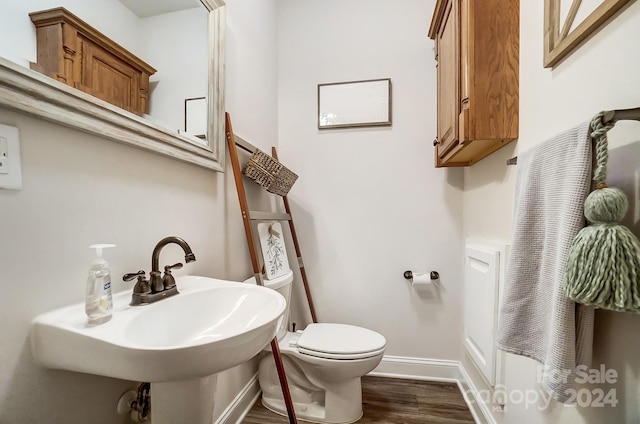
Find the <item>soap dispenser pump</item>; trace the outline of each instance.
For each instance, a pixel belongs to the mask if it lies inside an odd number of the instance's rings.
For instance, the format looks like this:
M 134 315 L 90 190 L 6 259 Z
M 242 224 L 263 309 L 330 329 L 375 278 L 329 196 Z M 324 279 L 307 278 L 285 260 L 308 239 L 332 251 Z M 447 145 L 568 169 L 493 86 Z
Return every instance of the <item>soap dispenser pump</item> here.
M 85 311 L 88 317 L 88 324 L 100 324 L 109 321 L 112 315 L 111 311 L 113 306 L 112 301 L 111 282 L 109 266 L 107 262 L 102 256 L 103 249 L 115 247 L 115 244 L 95 244 L 88 247 L 96 250 L 96 256 L 89 269 L 87 281 L 86 298 Z

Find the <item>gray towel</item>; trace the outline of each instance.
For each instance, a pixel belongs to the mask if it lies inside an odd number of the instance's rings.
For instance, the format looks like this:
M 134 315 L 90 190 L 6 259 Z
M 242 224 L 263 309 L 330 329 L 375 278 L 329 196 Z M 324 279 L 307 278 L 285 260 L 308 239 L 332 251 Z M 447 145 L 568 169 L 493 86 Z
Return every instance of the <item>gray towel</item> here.
M 584 225 L 583 204 L 591 185 L 591 140 L 589 134 L 589 123 L 584 123 L 519 154 L 517 167 L 512 242 L 498 325 L 498 349 L 531 358 L 544 365 L 542 385 L 557 401 L 567 403 L 571 395 L 576 366 L 583 364 L 590 367 L 593 338 L 593 308 L 574 303 L 566 298 L 562 292 L 563 277 L 572 240 Z M 559 378 L 563 373 L 572 372 L 565 378 Z

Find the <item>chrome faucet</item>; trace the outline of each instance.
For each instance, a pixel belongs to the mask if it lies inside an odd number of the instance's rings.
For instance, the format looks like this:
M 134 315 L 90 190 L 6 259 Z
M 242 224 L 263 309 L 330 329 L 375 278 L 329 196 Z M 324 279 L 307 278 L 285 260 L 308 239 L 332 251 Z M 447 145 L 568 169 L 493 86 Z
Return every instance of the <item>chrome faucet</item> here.
M 192 252 L 190 246 L 181 238 L 174 236 L 170 236 L 164 238 L 157 243 L 152 254 L 152 268 L 150 274 L 150 281 L 146 280 L 144 269 L 134 273 L 130 273 L 123 276 L 123 281 L 130 281 L 137 277 L 137 281 L 133 290 L 131 306 L 147 304 L 172 296 L 179 293 L 174 278 L 171 274 L 171 269 L 177 269 L 183 267 L 182 263 L 177 263 L 173 265 L 164 266 L 165 274 L 163 277 L 159 269 L 159 256 L 161 251 L 167 244 L 174 243 L 179 245 L 185 253 L 185 263 L 196 261 L 195 256 Z

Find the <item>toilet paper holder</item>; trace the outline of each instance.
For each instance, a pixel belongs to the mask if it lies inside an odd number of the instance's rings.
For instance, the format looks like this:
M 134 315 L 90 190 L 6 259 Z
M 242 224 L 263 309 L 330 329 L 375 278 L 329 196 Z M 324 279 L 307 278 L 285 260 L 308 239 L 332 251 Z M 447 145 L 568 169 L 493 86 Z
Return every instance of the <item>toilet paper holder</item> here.
M 403 275 L 405 279 L 409 280 L 413 279 L 413 272 L 410 270 L 406 270 Z M 439 277 L 439 273 L 436 271 L 430 271 L 430 273 L 429 275 L 431 280 L 437 280 L 441 277 Z

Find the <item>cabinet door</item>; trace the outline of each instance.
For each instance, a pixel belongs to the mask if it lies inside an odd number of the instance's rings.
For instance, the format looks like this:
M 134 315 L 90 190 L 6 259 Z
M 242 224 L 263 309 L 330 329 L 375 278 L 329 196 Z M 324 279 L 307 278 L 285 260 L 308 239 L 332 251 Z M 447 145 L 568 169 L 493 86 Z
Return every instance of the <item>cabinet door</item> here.
M 141 82 L 140 72 L 114 55 L 88 41 L 83 40 L 82 47 L 83 75 L 82 73 L 81 83 L 77 84 L 77 88 L 126 110 L 141 115 L 146 110 L 141 110 L 140 101 Z
M 469 119 L 471 91 L 470 74 L 471 43 L 469 27 L 470 25 L 470 7 L 469 0 L 461 0 L 459 4 L 460 8 L 460 26 L 459 30 L 460 38 L 459 74 L 460 80 L 460 94 L 458 142 L 462 144 L 471 139 L 470 134 L 471 129 Z
M 438 95 L 438 135 L 437 154 L 441 158 L 457 144 L 458 136 L 458 120 L 460 99 L 459 86 L 459 54 L 458 23 L 458 12 L 457 1 L 449 0 L 446 5 L 443 18 L 437 34 L 438 51 L 437 74 L 438 85 L 437 89 Z

